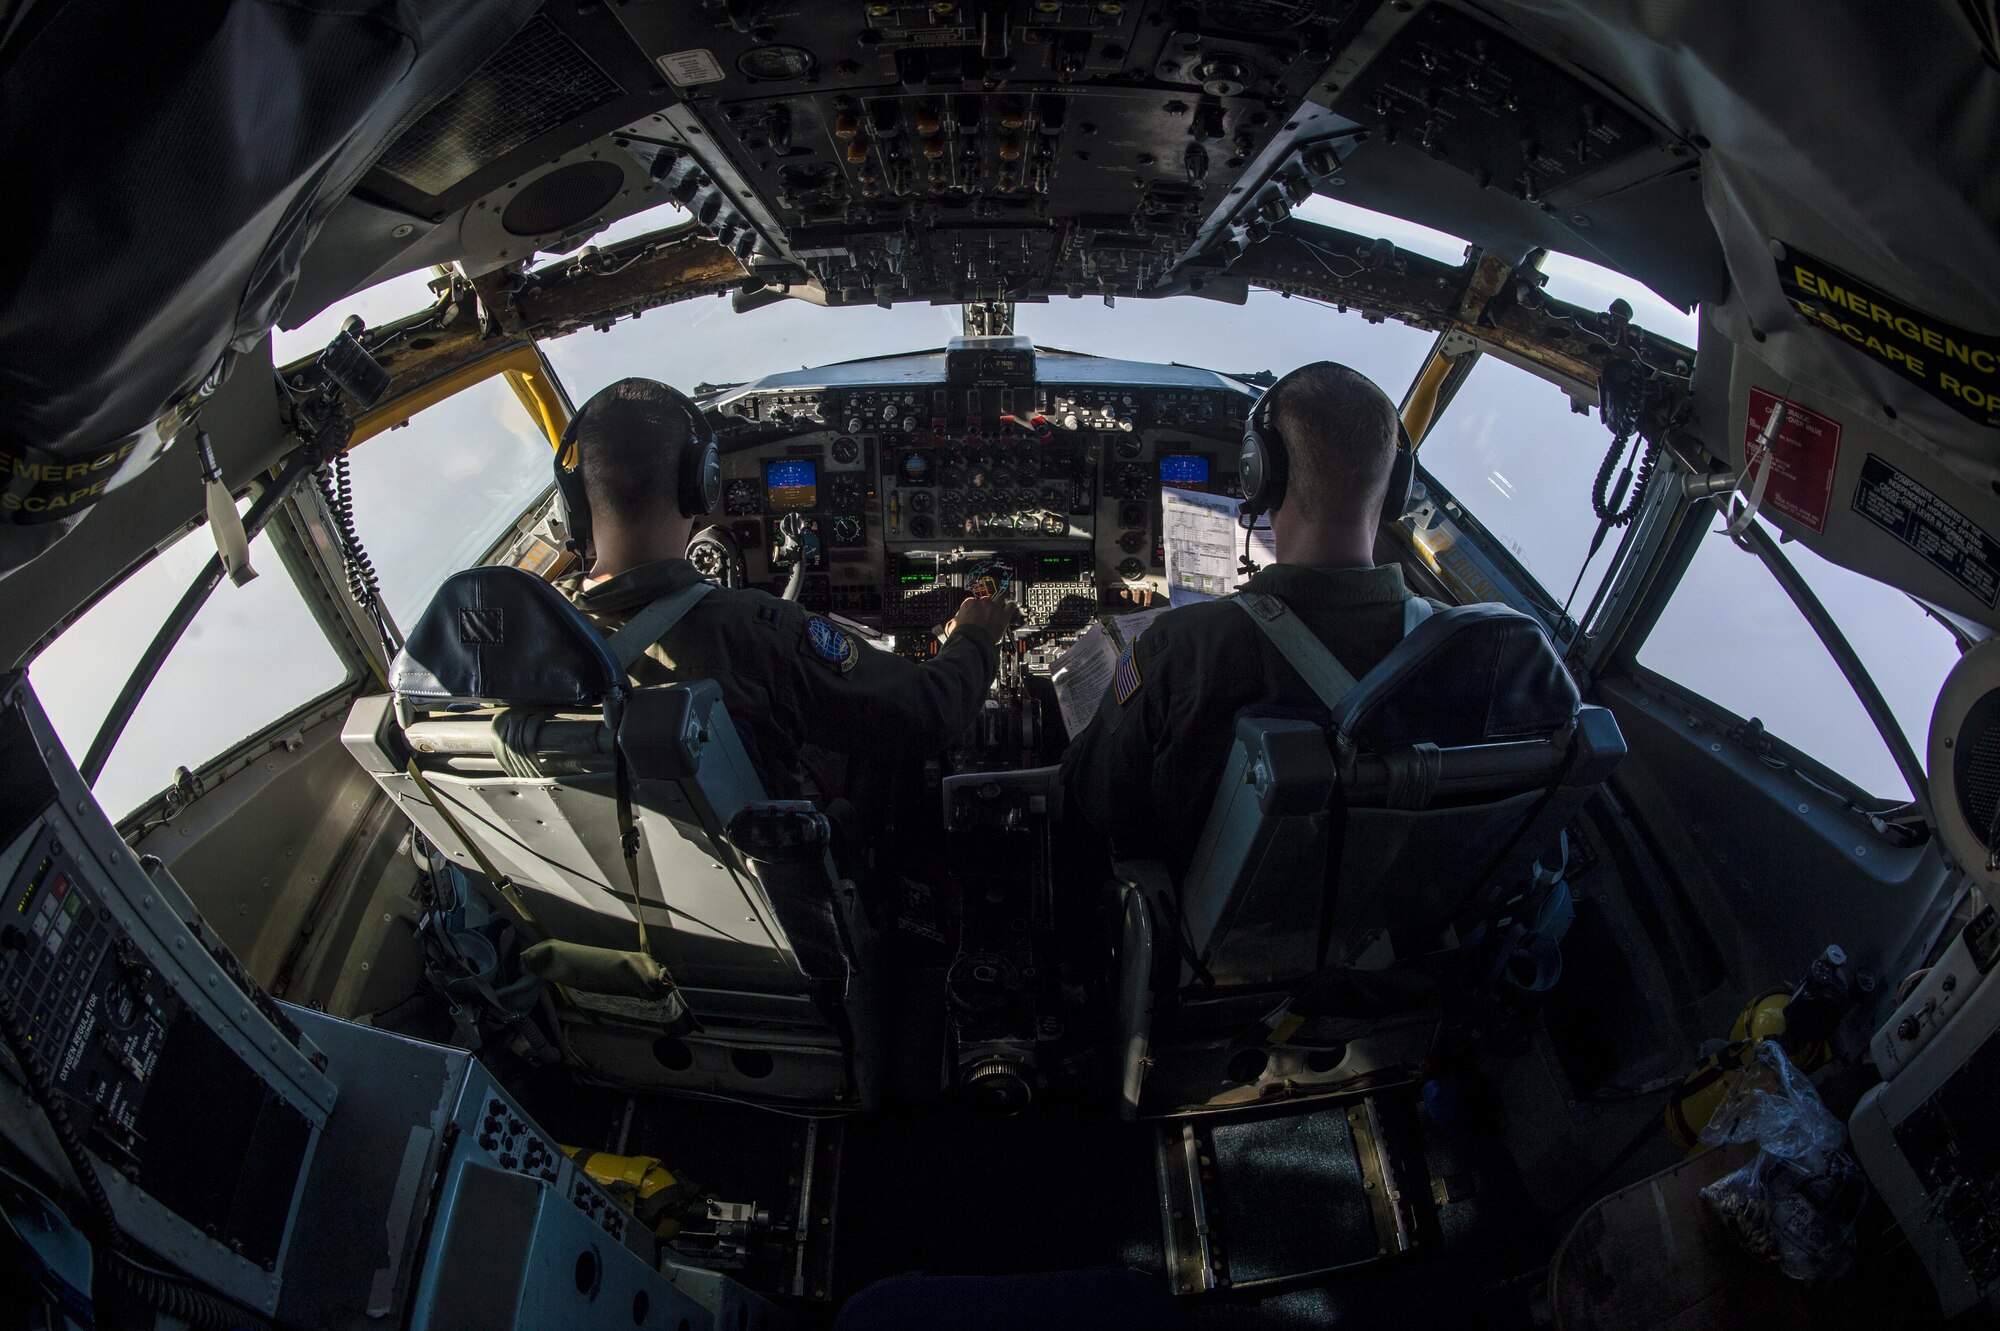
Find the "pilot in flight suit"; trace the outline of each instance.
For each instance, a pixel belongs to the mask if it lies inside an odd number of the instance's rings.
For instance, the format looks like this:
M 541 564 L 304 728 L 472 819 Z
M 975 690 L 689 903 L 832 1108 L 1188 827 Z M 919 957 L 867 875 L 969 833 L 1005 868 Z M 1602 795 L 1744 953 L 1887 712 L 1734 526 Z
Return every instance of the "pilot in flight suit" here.
M 1070 795 L 1090 822 L 1110 837 L 1119 857 L 1162 859 L 1178 882 L 1198 845 L 1233 743 L 1236 718 L 1245 708 L 1329 722 L 1325 707 L 1261 629 L 1236 606 L 1220 600 L 1176 608 L 1158 617 L 1125 653 L 1094 719 L 1067 749 L 1062 770 Z M 1356 678 L 1363 676 L 1403 638 L 1408 591 L 1399 566 L 1375 567 L 1374 542 L 1397 444 L 1396 408 L 1375 384 L 1348 368 L 1321 361 L 1292 372 L 1270 390 L 1257 411 L 1285 440 L 1286 470 L 1281 494 L 1269 511 L 1278 562 L 1251 577 L 1244 589 L 1281 600 Z
M 842 756 L 866 750 L 924 756 L 941 751 L 972 726 L 998 668 L 998 638 L 1008 627 L 1012 606 L 1001 600 L 968 600 L 960 608 L 935 659 L 921 664 L 869 647 L 828 619 L 760 590 L 717 590 L 702 598 L 629 669 L 632 681 L 641 686 L 714 678 L 772 798 L 795 798 L 826 787 L 820 780 L 809 785 L 805 748 Z M 651 604 L 700 580 L 684 553 L 700 516 L 712 507 L 720 476 L 711 463 L 705 485 L 699 473 L 703 448 L 712 438 L 695 405 L 674 389 L 651 380 L 627 379 L 605 388 L 585 405 L 573 424 L 574 456 L 558 456 L 558 466 L 579 469 L 589 522 L 590 570 L 559 585 L 576 607 L 608 634 Z

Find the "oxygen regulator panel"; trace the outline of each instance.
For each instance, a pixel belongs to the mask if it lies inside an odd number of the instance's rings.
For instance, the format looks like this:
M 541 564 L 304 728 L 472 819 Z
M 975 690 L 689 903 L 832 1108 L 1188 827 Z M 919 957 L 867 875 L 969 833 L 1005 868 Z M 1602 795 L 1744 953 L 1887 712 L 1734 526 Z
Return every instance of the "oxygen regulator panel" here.
M 251 1308 L 274 1311 L 304 1180 L 336 1095 L 318 1050 L 202 929 L 192 905 L 164 870 L 146 871 L 119 838 L 69 761 L 23 675 L 0 682 L 0 1006 L 9 1057 L 0 1070 L 83 1143 L 123 1232 L 199 1281 Z M 26 1124 L 4 1128 L 21 1145 Z

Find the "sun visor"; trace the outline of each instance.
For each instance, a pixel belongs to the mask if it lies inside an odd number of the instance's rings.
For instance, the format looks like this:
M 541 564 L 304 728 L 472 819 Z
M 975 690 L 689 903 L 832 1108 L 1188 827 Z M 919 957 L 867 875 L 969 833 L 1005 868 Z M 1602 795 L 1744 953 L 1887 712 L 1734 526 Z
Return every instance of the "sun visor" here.
M 204 397 L 229 371 L 233 350 L 254 346 L 269 331 L 319 222 L 396 134 L 516 31 L 535 8 L 531 0 L 375 0 L 325 5 L 244 0 L 203 6 L 199 20 L 175 7 L 143 8 L 82 0 L 58 6 L 15 41 L 0 88 L 0 129 L 11 180 L 9 243 L 0 259 L 0 570 L 0 577 L 49 545 L 102 497 L 145 470 L 182 433 Z

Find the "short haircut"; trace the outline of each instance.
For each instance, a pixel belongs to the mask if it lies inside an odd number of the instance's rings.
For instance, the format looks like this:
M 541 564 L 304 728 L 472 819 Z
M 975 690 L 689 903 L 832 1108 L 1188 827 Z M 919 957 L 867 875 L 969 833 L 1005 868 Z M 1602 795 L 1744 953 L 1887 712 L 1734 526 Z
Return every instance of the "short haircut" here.
M 672 387 L 650 379 L 626 378 L 606 387 L 584 404 L 576 438 L 585 492 L 593 517 L 604 513 L 624 523 L 639 523 L 678 511 L 678 481 L 683 453 L 690 444 L 692 402 Z
M 1398 413 L 1394 403 L 1372 380 L 1346 366 L 1324 360 L 1295 369 L 1273 388 L 1268 416 L 1285 442 L 1288 468 L 1283 502 L 1323 521 L 1372 525 L 1383 504 L 1396 449 Z

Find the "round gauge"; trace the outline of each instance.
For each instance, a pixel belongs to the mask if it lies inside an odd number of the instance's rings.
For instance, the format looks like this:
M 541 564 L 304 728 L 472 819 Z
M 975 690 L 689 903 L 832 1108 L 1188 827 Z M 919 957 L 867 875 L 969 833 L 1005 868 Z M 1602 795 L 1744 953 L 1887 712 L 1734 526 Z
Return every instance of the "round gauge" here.
M 1117 489 L 1121 498 L 1129 500 L 1142 500 L 1147 497 L 1148 481 L 1144 468 L 1134 462 L 1121 466 L 1117 475 Z
M 1014 505 L 1017 510 L 1033 510 L 1039 506 L 1039 498 L 1035 491 L 1028 489 L 1021 489 L 1016 491 L 1014 498 Z
M 965 486 L 967 482 L 966 467 L 954 462 L 948 462 L 938 467 L 937 484 L 941 487 L 954 490 Z
M 864 537 L 863 521 L 859 516 L 845 515 L 836 515 L 832 521 L 832 536 L 834 543 L 842 545 L 853 545 L 862 544 Z
M 732 516 L 756 515 L 761 509 L 762 491 L 757 481 L 750 478 L 737 478 L 729 481 L 725 489 L 724 501 L 726 513 Z
M 810 51 L 802 47 L 790 45 L 769 45 L 751 49 L 739 57 L 736 63 L 739 72 L 752 79 L 770 81 L 802 79 L 816 68 L 816 59 Z
M 934 502 L 932 494 L 927 490 L 920 490 L 912 493 L 908 496 L 908 505 L 912 512 L 920 514 L 930 512 Z
M 931 461 L 927 454 L 920 452 L 912 452 L 905 455 L 900 465 L 901 476 L 904 484 L 910 486 L 917 486 L 927 484 L 931 469 Z
M 913 538 L 921 540 L 928 539 L 933 535 L 934 525 L 931 518 L 921 514 L 912 518 L 909 524 L 910 533 Z
M 1136 531 L 1129 531 L 1121 535 L 1118 542 L 1120 549 L 1129 554 L 1136 554 L 1143 542 L 1143 533 Z
M 139 1013 L 140 994 L 137 985 L 129 983 L 119 985 L 109 994 L 102 1009 L 105 1020 L 113 1029 L 128 1030 L 136 1023 Z
M 939 517 L 939 528 L 942 535 L 954 537 L 966 535 L 967 520 L 963 513 L 955 510 L 945 510 Z
M 975 471 L 990 471 L 993 465 L 993 459 L 990 453 L 982 449 L 976 449 L 968 452 L 965 459 L 966 466 Z
M 1044 537 L 1058 538 L 1066 534 L 1068 527 L 1066 520 L 1060 515 L 1055 513 L 1044 513 L 1041 518 L 1040 523 L 1041 532 Z
M 1136 581 L 1143 578 L 1145 570 L 1144 564 L 1138 558 L 1127 558 L 1118 564 L 1117 571 L 1125 581 Z
M 833 443 L 831 452 L 834 461 L 843 464 L 852 464 L 859 458 L 860 448 L 856 440 L 848 436 L 842 436 Z
M 837 474 L 830 480 L 829 493 L 832 506 L 841 511 L 855 511 L 863 506 L 866 496 L 865 486 L 862 477 L 857 474 Z
M 1143 446 L 1142 441 L 1136 436 L 1117 438 L 1114 442 L 1114 451 L 1117 457 L 1128 460 L 1135 459 L 1140 456 Z
M 996 467 L 991 472 L 989 478 L 991 485 L 997 489 L 1004 489 L 1014 484 L 1014 475 L 1012 469 L 1005 467 Z
M 956 490 L 943 490 L 938 498 L 941 510 L 963 509 L 967 498 L 963 492 Z

